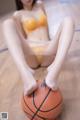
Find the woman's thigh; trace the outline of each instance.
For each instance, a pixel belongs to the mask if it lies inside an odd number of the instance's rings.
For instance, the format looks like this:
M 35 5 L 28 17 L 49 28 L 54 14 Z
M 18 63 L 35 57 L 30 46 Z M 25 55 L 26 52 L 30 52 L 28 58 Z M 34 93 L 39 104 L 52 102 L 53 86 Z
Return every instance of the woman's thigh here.
M 45 54 L 44 52 L 43 58 L 43 62 L 42 60 L 41 66 L 46 67 L 44 66 L 49 66 L 54 60 L 57 52 L 58 46 L 58 44 L 59 40 L 56 40 L 56 44 L 53 42 L 54 45 L 50 46 L 53 48 L 48 49 L 46 52 Z M 52 47 L 52 46 L 53 46 L 54 47 Z M 47 49 L 47 48 L 46 47 L 46 49 Z
M 26 62 L 31 68 L 37 68 L 35 67 L 39 66 L 39 64 L 35 54 L 29 45 L 28 46 L 27 40 L 20 40 L 22 41 L 21 44 L 24 55 Z

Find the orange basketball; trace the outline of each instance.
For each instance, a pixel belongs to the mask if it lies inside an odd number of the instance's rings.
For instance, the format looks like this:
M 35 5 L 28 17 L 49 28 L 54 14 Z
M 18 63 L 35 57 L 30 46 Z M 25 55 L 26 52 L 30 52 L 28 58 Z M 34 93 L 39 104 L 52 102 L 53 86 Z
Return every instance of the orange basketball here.
M 55 91 L 53 91 L 49 88 L 43 84 L 40 84 L 39 82 L 39 87 L 35 92 L 34 91 L 32 95 L 28 96 L 23 96 L 22 103 L 22 107 L 24 111 L 30 119 L 31 120 L 53 120 L 61 113 L 62 109 L 62 97 L 61 93 L 59 89 Z

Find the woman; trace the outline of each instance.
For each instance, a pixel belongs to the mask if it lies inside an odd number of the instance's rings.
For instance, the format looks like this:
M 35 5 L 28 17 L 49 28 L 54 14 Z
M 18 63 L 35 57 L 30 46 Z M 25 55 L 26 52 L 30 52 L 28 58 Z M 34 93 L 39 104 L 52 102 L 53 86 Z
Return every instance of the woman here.
M 69 17 L 65 18 L 63 22 L 60 26 L 53 40 L 50 40 L 48 29 L 48 26 L 46 13 L 41 0 L 21 0 L 22 4 L 24 9 L 14 13 L 13 17 L 10 19 L 4 22 L 3 27 L 4 31 L 4 35 L 5 35 L 9 50 L 10 50 L 11 54 L 13 57 L 21 75 L 24 83 L 24 95 L 28 95 L 32 93 L 33 91 L 37 89 L 38 86 L 36 81 L 33 76 L 34 72 L 34 68 L 35 69 L 41 66 L 44 67 L 48 66 L 47 70 L 48 72 L 48 73 L 45 79 L 45 84 L 53 90 L 56 90 L 57 86 L 56 85 L 56 81 L 58 76 L 61 69 L 61 67 L 65 58 L 71 43 L 74 31 L 74 25 L 73 20 Z M 55 56 L 55 60 L 54 58 Z

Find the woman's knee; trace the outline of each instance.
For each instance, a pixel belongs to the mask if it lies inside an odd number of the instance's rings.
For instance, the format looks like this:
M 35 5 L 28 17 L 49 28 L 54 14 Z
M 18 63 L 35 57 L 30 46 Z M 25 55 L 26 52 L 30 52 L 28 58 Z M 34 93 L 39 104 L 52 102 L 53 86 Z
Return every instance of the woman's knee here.
M 3 31 L 5 38 L 9 40 L 10 39 L 11 40 L 12 39 L 16 39 L 14 40 L 19 39 L 18 31 L 17 30 L 14 20 L 11 18 L 8 19 L 3 22 L 3 26 L 1 27 L 3 27 Z
M 70 16 L 66 17 L 65 17 L 63 21 L 63 27 L 66 25 L 70 26 L 68 25 L 72 26 L 76 26 L 75 25 L 74 23 L 75 23 L 73 18 Z
M 8 19 L 3 22 L 3 27 L 5 27 L 6 28 L 7 27 L 8 28 L 13 25 L 14 25 L 14 20 L 10 18 Z

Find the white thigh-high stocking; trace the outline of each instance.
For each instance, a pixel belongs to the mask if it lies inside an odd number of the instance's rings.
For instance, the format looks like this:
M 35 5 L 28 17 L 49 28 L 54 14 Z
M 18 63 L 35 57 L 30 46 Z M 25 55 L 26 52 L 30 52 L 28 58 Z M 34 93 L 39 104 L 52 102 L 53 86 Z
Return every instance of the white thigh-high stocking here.
M 66 57 L 67 53 L 72 41 L 74 33 L 74 23 L 72 19 L 73 18 L 68 17 L 64 19 L 63 23 L 62 30 L 59 40 L 58 47 L 55 59 L 52 64 L 48 67 L 48 73 L 46 77 L 46 80 L 45 80 L 48 87 L 52 88 L 53 90 L 57 87 L 55 87 L 57 81 L 56 81 L 59 74 L 61 70 L 62 65 Z
M 42 66 L 48 66 L 53 62 L 55 55 L 57 51 L 58 45 L 59 40 L 62 29 L 62 24 L 60 24 L 59 28 L 56 34 L 53 39 L 49 42 L 48 46 L 44 53 L 44 56 L 43 61 L 41 65 Z
M 25 59 L 21 45 L 20 37 L 18 35 L 14 22 L 12 19 L 9 19 L 7 20 L 3 23 L 3 31 L 5 38 L 7 44 L 11 54 L 16 64 L 21 75 L 22 79 L 24 83 L 24 92 L 25 94 L 29 94 L 34 90 L 37 88 L 37 84 L 32 74 L 33 73 L 35 72 L 30 68 L 25 60 Z

